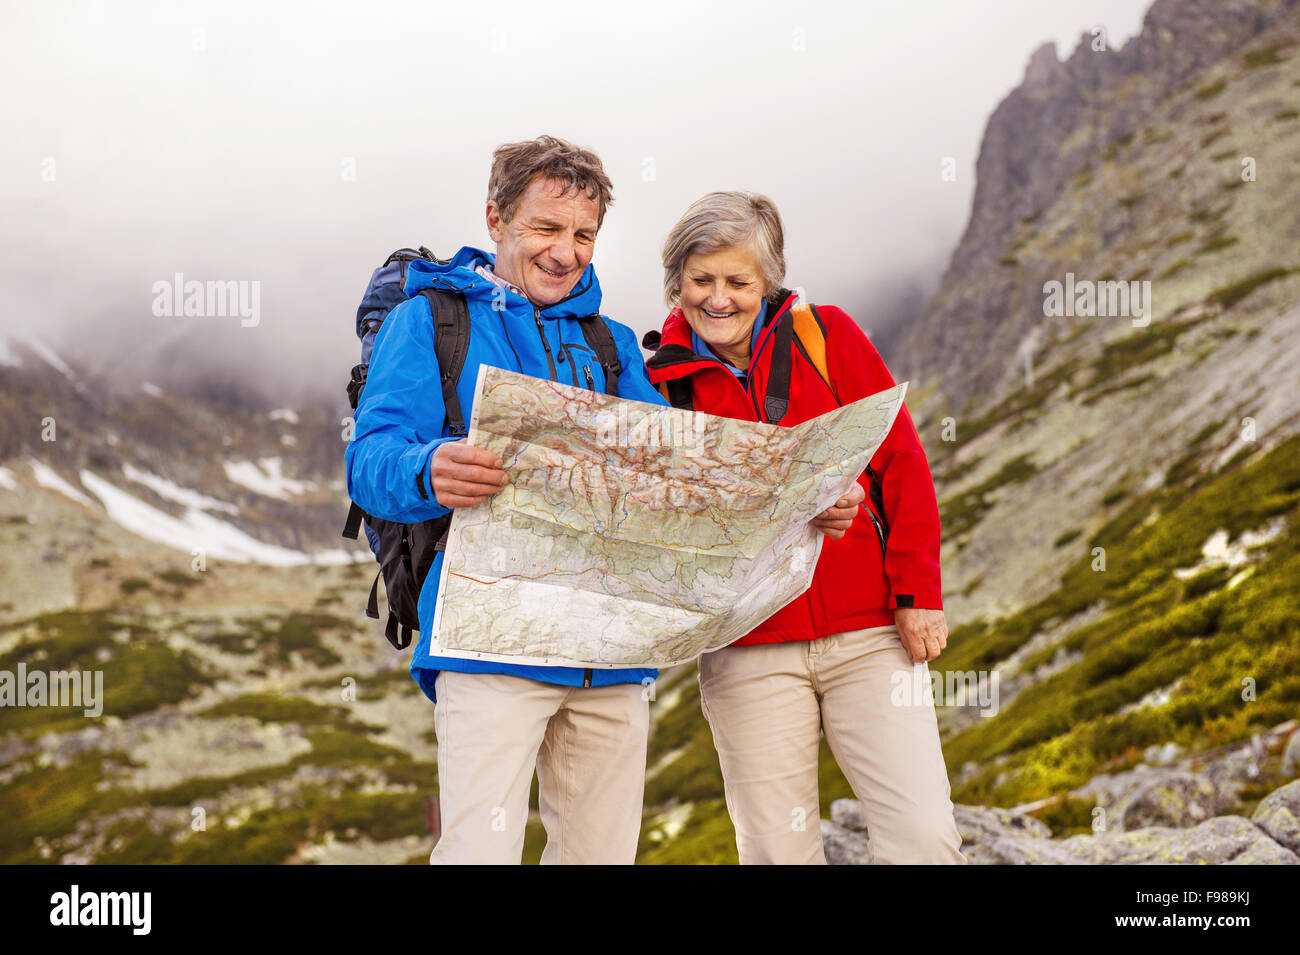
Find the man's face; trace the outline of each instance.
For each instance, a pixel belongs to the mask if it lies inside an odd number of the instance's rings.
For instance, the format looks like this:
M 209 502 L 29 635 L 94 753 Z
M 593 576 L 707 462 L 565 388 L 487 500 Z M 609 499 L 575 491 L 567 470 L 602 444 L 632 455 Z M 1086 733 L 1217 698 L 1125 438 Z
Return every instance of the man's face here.
M 564 190 L 566 183 L 538 175 L 528 186 L 508 223 L 503 221 L 496 203 L 489 200 L 487 207 L 487 225 L 497 253 L 495 271 L 498 276 L 522 289 L 533 303 L 544 306 L 555 304 L 568 296 L 592 259 L 598 226 L 598 201 L 588 197 L 586 189 Z

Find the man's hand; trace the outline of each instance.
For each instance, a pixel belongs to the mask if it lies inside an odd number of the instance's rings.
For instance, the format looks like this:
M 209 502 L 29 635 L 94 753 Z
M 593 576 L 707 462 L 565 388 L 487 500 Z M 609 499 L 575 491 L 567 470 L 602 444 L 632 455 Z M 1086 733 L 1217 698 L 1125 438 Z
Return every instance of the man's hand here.
M 860 505 L 865 500 L 865 492 L 861 485 L 855 482 L 846 494 L 833 505 L 812 519 L 812 525 L 830 539 L 840 539 L 844 537 L 856 516 Z
M 894 612 L 896 625 L 899 631 L 903 646 L 914 664 L 935 659 L 946 646 L 948 632 L 945 615 L 942 610 L 919 608 L 897 608 Z
M 503 489 L 508 482 L 508 474 L 502 469 L 503 463 L 497 454 L 467 445 L 464 439 L 442 443 L 430 458 L 430 485 L 438 502 L 450 508 L 475 506 Z

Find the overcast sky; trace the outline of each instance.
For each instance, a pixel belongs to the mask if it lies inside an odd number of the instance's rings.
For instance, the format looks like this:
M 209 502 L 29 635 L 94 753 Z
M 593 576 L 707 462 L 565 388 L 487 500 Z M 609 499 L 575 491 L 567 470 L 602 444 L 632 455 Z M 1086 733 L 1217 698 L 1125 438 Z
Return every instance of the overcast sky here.
M 463 245 L 488 246 L 483 210 L 491 150 L 498 143 L 552 133 L 598 151 L 614 183 L 615 196 L 593 260 L 605 291 L 604 311 L 641 332 L 663 322 L 659 249 L 668 230 L 692 199 L 714 189 L 749 188 L 772 196 L 786 220 L 788 284 L 805 287 L 814 300 L 842 304 L 870 330 L 873 304 L 899 283 L 937 279 L 968 217 L 979 142 L 990 111 L 1021 79 L 1031 52 L 1048 40 L 1066 57 L 1084 33 L 1103 25 L 1114 48 L 1138 31 L 1147 0 L 912 0 L 908 2 L 740 3 L 447 3 L 388 0 L 318 3 L 202 2 L 5 3 L 0 40 L 0 235 L 3 329 L 27 325 L 74 354 L 163 347 L 200 362 L 213 356 L 300 354 L 308 373 L 336 378 L 356 359 L 352 317 L 370 271 L 393 247 L 422 243 L 444 255 Z M 245 329 L 237 319 L 156 317 L 151 286 L 179 272 L 188 279 L 260 282 L 260 325 Z M 955 157 L 959 181 L 941 182 L 940 163 Z

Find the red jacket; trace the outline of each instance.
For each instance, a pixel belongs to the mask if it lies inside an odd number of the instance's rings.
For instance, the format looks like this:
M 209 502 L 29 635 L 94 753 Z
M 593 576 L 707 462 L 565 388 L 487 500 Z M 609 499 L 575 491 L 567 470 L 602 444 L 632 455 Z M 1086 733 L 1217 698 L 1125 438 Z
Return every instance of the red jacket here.
M 888 540 L 883 549 L 866 507 L 872 504 L 871 483 L 865 473 L 858 479 L 869 496 L 843 539 L 826 538 L 810 589 L 733 645 L 811 640 L 846 631 L 893 624 L 896 606 L 942 609 L 939 555 L 940 525 L 935 491 L 928 461 L 905 405 L 869 465 L 880 477 Z M 675 308 L 666 319 L 657 353 L 647 364 L 653 384 L 688 376 L 695 410 L 740 419 L 759 421 L 771 364 L 776 324 L 794 303 L 795 295 L 789 292 L 761 331 L 744 385 L 717 357 L 693 353 L 690 328 L 681 310 Z M 790 405 L 780 424 L 790 427 L 896 384 L 878 352 L 849 315 L 834 306 L 817 306 L 826 336 L 826 359 L 830 388 L 796 343 L 791 344 Z

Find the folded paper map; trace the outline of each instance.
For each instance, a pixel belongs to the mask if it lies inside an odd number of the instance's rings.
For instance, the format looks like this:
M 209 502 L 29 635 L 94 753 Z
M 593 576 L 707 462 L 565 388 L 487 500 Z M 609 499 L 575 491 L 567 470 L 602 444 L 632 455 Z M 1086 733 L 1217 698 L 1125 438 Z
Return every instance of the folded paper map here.
M 510 485 L 477 507 L 455 509 L 440 577 L 431 654 L 538 665 L 589 667 L 672 666 L 739 639 L 809 588 L 824 539 L 808 522 L 849 490 L 891 428 L 905 395 L 906 382 L 793 427 L 744 421 L 632 401 L 482 365 L 467 442 L 501 456 Z

